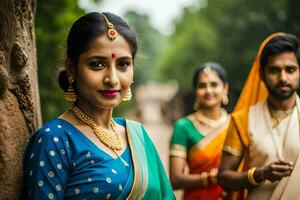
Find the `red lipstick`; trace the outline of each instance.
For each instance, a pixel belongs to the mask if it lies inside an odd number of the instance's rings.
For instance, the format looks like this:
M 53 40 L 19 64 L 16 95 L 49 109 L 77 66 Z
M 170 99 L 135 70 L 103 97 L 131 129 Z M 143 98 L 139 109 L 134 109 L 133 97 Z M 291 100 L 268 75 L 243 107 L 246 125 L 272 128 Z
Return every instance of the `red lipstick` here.
M 115 98 L 120 92 L 120 90 L 100 90 L 100 92 L 104 97 L 109 98 Z
M 208 101 L 213 99 L 215 98 L 211 95 L 206 95 L 205 94 L 204 99 Z

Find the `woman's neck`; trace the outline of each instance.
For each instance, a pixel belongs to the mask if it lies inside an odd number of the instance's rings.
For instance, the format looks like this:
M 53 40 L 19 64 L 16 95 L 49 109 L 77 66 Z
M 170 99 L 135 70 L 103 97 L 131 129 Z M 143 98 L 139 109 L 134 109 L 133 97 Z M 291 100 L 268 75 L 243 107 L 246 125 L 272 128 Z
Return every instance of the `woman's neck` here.
M 216 107 L 209 108 L 205 108 L 201 107 L 199 110 L 199 112 L 200 112 L 206 117 L 213 120 L 218 120 L 222 115 L 222 110 L 220 106 L 214 106 Z
M 97 125 L 105 128 L 108 129 L 110 128 L 110 122 L 112 118 L 113 109 L 106 109 L 100 108 L 86 102 L 87 101 L 82 101 L 78 99 L 75 103 L 76 106 L 85 114 L 89 117 L 94 120 L 94 121 Z

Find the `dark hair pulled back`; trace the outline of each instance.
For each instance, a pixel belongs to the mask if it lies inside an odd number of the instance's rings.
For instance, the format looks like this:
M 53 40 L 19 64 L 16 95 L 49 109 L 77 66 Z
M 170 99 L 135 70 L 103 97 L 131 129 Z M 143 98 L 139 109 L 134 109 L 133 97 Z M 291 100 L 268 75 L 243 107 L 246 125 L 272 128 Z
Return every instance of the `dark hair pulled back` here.
M 208 67 L 210 67 L 212 71 L 214 71 L 224 84 L 227 84 L 228 82 L 227 78 L 227 74 L 225 70 L 223 69 L 221 65 L 215 62 L 205 62 L 201 67 L 196 69 L 193 76 L 193 86 L 195 91 L 197 89 L 198 77 L 203 73 L 205 68 Z

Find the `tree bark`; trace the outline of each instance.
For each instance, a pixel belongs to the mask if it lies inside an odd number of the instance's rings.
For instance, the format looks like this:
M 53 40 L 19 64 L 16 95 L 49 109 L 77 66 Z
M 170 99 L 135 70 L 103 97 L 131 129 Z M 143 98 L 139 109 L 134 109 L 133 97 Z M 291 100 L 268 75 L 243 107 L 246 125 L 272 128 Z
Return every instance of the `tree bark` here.
M 1 0 L 0 7 L 0 199 L 14 200 L 20 197 L 22 185 L 22 158 L 25 146 L 31 134 L 40 126 L 41 122 L 39 95 L 38 87 L 36 53 L 34 28 L 35 0 Z

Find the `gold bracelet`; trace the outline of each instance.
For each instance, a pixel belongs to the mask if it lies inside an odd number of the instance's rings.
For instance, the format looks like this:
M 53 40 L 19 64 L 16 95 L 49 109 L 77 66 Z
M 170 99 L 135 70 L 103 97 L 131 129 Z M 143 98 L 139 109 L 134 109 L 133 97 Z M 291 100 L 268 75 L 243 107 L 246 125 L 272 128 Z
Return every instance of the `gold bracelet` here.
M 211 183 L 212 185 L 216 185 L 217 183 L 217 179 L 218 169 L 217 168 L 213 168 L 213 170 L 212 168 L 209 174 L 210 180 L 211 178 Z
M 208 180 L 208 176 L 210 175 L 206 172 L 202 172 L 200 175 L 200 179 L 203 187 L 207 187 L 209 185 Z
M 248 170 L 247 174 L 249 183 L 254 186 L 257 186 L 261 184 L 257 182 L 254 178 L 254 173 L 256 169 L 256 167 L 252 167 L 252 168 Z

